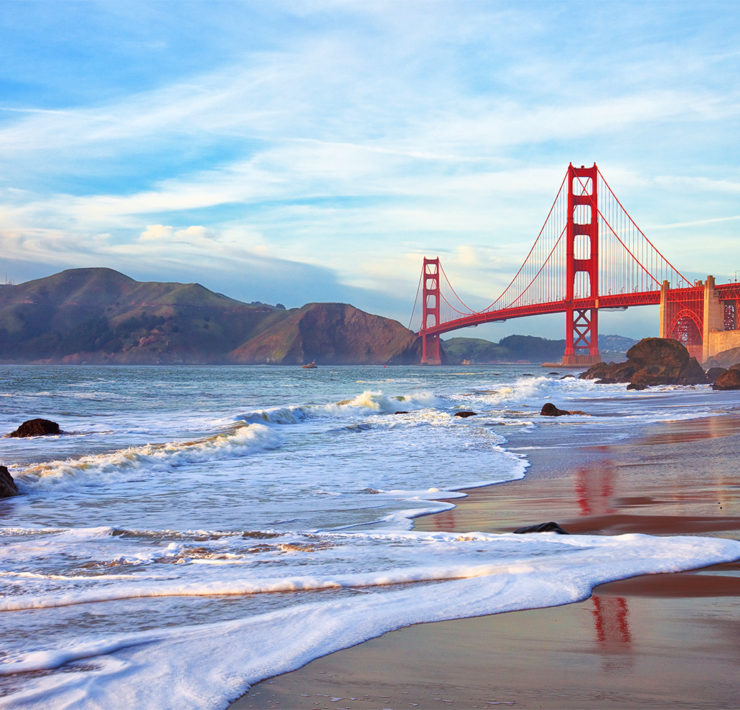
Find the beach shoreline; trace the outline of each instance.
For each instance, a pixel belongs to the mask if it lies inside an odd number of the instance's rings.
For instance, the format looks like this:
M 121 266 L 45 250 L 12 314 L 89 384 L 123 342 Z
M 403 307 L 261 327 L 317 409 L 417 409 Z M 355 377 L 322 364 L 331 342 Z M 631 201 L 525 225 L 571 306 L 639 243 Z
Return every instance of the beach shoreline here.
M 547 708 L 735 707 L 739 687 L 735 677 L 740 657 L 740 563 L 734 562 L 681 573 L 641 576 L 597 586 L 588 600 L 562 606 L 411 626 L 321 658 L 298 670 L 260 682 L 230 707 L 235 708 L 324 708 L 491 707 L 495 705 Z M 603 534 L 713 535 L 740 540 L 740 476 L 730 463 L 740 449 L 740 417 L 728 415 L 655 424 L 627 441 L 604 445 L 531 447 L 531 438 L 511 435 L 506 449 L 526 454 L 531 464 L 524 479 L 466 491 L 469 497 L 455 500 L 454 509 L 414 520 L 417 530 L 510 532 L 519 527 L 553 520 L 572 533 Z

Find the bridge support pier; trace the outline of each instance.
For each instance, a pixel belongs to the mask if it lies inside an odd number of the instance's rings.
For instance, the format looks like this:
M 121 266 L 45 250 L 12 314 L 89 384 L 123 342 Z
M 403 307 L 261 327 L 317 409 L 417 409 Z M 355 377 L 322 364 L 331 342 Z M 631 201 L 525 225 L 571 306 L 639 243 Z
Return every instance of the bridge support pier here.
M 584 366 L 590 366 L 601 361 L 598 345 L 598 309 L 578 309 L 574 308 L 566 312 L 566 346 L 563 358 L 563 365 Z

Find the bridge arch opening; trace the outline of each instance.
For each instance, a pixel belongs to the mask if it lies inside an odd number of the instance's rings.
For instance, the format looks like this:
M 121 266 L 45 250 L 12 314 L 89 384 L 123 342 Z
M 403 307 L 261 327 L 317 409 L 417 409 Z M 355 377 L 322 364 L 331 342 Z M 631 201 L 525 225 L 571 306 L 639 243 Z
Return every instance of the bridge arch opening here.
M 702 341 L 702 324 L 697 314 L 693 311 L 684 307 L 674 317 L 669 327 L 669 336 L 681 343 L 692 353 L 693 348 L 689 346 L 701 345 Z

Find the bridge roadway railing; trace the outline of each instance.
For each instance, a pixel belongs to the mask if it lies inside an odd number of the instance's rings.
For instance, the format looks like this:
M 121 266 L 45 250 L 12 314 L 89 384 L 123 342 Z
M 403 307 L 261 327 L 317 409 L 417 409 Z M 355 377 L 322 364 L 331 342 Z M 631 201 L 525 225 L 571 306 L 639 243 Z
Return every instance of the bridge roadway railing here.
M 633 293 L 601 295 L 597 298 L 585 298 L 575 299 L 571 302 L 561 300 L 545 303 L 505 308 L 500 310 L 479 312 L 441 323 L 429 328 L 419 330 L 418 335 L 432 335 L 445 333 L 454 330 L 490 322 L 504 321 L 510 319 L 529 316 L 565 312 L 571 309 L 587 309 L 591 308 L 606 309 L 612 309 L 643 305 L 656 305 L 660 303 L 660 290 Z

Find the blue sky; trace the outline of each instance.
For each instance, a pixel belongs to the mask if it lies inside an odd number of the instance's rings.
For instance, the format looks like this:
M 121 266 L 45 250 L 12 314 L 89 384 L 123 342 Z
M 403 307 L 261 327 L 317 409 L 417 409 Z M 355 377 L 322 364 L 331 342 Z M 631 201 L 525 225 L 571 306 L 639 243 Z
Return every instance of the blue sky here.
M 306 1 L 4 0 L 0 10 L 0 277 L 17 283 L 75 266 L 110 266 L 141 280 L 196 281 L 233 297 L 297 306 L 309 301 L 344 300 L 372 312 L 408 321 L 423 256 L 441 256 L 447 274 L 467 304 L 483 307 L 496 297 L 522 262 L 542 224 L 568 163 L 599 165 L 613 189 L 646 234 L 687 276 L 729 279 L 740 269 L 740 6 L 735 2 L 626 2 Z M 563 316 L 513 321 L 459 334 L 495 338 L 517 331 L 563 338 Z M 601 331 L 646 336 L 658 328 L 654 308 L 602 315 Z

